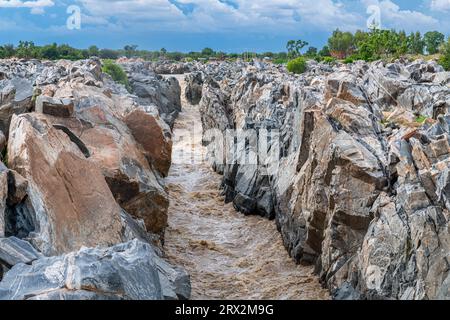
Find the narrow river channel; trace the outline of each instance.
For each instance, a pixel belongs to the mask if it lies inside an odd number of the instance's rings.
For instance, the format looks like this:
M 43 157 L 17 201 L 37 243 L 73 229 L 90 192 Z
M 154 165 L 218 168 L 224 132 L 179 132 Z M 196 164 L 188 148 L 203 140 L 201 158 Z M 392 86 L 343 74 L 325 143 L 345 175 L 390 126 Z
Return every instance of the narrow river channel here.
M 329 299 L 328 292 L 322 288 L 313 272 L 313 267 L 299 266 L 288 256 L 274 222 L 255 216 L 246 216 L 235 211 L 232 204 L 225 204 L 220 189 L 221 176 L 212 171 L 206 162 L 197 161 L 193 163 L 178 161 L 173 164 L 167 181 L 171 204 L 169 210 L 169 227 L 166 232 L 165 246 L 168 257 L 174 263 L 184 266 L 191 276 L 192 288 L 192 299 Z M 201 121 L 198 107 L 190 105 L 184 98 L 184 76 L 177 76 L 182 88 L 182 100 L 183 110 L 175 124 L 173 153 L 191 150 L 197 159 L 201 159 L 205 151 L 201 144 Z M 194 134 L 190 139 L 179 139 L 179 135 L 195 127 Z

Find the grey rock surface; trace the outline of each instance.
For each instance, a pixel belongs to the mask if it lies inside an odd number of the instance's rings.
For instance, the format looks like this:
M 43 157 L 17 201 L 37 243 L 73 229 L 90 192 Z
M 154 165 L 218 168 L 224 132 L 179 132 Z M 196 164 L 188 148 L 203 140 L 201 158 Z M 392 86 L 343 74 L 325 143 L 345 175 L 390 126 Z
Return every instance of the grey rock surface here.
M 7 238 L 0 238 L 0 262 L 10 268 L 20 263 L 29 264 L 35 260 L 36 260 L 43 256 L 35 249 L 31 245 L 29 242 L 19 239 L 15 237 L 11 237 Z
M 450 299 L 448 288 L 450 251 L 449 212 L 447 196 L 449 149 L 449 88 L 441 66 L 433 62 L 399 60 L 391 64 L 356 62 L 352 64 L 330 66 L 314 63 L 309 64 L 307 72 L 298 76 L 288 74 L 282 68 L 256 63 L 244 64 L 223 62 L 200 67 L 204 80 L 200 104 L 205 142 L 212 167 L 224 175 L 223 186 L 226 201 L 232 201 L 236 209 L 246 214 L 257 214 L 275 219 L 289 253 L 299 262 L 315 264 L 322 281 L 338 299 Z M 275 130 L 279 136 L 268 143 L 276 153 L 255 164 L 244 160 L 259 152 L 255 142 L 260 130 Z M 240 144 L 217 134 L 232 128 L 247 131 L 247 143 Z M 422 124 L 415 121 L 419 117 L 429 118 Z
M 31 265 L 19 264 L 8 271 L 0 284 L 0 300 L 54 299 L 120 299 L 153 300 L 163 298 L 161 285 L 157 269 L 154 262 L 156 255 L 149 245 L 135 240 L 130 242 L 103 249 L 93 249 L 83 248 L 79 251 L 62 256 L 45 258 L 34 261 Z

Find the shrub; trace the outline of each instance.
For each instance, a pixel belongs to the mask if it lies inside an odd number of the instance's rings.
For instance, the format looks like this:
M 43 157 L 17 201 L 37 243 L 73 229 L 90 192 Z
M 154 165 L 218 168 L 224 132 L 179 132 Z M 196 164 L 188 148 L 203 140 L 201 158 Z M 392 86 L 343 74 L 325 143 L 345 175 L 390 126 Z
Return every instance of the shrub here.
M 425 122 L 428 118 L 426 116 L 420 115 L 416 117 L 415 122 L 420 124 L 424 124 Z
M 323 61 L 324 57 L 319 55 L 314 58 L 315 61 L 320 63 L 321 62 Z
M 106 60 L 104 61 L 103 62 L 102 71 L 105 73 L 109 74 L 112 78 L 116 82 L 124 85 L 128 91 L 132 91 L 126 74 L 122 68 L 111 60 Z
M 350 64 L 354 62 L 354 59 L 352 57 L 348 57 L 344 60 L 344 64 Z
M 450 37 L 449 40 L 443 45 L 441 50 L 442 54 L 441 58 L 440 58 L 439 62 L 443 67 L 446 71 L 450 71 Z
M 324 57 L 323 62 L 327 64 L 334 64 L 336 61 L 336 59 L 332 57 Z
M 306 65 L 307 67 L 306 61 L 303 57 L 299 57 L 295 59 L 288 62 L 287 67 L 288 71 L 296 74 L 300 74 L 306 71 Z
M 287 59 L 283 58 L 278 58 L 274 60 L 273 63 L 275 64 L 282 65 L 280 64 L 285 64 L 289 61 Z

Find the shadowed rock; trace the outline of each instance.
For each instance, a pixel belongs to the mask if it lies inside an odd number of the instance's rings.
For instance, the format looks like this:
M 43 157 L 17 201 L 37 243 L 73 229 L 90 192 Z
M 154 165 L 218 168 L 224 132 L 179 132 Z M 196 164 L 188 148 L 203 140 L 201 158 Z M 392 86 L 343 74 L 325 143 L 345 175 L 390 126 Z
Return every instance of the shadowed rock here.
M 65 117 L 65 118 L 73 116 L 74 107 L 72 99 L 57 99 L 41 95 L 37 98 L 36 103 L 35 110 L 36 112 L 51 115 L 57 117 Z

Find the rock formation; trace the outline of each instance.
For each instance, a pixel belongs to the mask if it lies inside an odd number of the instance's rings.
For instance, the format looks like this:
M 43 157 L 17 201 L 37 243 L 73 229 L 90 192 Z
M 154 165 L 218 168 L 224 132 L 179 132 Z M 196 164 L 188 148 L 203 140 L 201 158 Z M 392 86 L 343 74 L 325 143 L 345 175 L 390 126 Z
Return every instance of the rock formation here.
M 302 264 L 313 264 L 322 282 L 337 299 L 450 299 L 450 75 L 435 62 L 398 60 L 392 63 L 359 61 L 346 65 L 328 65 L 308 61 L 307 73 L 297 76 L 287 73 L 284 67 L 260 62 L 226 62 L 174 64 L 127 60 L 119 61 L 129 77 L 130 91 L 102 73 L 100 60 L 43 62 L 36 60 L 9 59 L 0 61 L 0 146 L 3 157 L 0 167 L 0 299 L 187 299 L 190 295 L 189 274 L 164 260 L 164 232 L 167 226 L 168 197 L 164 182 L 171 164 L 173 124 L 181 109 L 180 88 L 177 79 L 158 75 L 192 72 L 186 76 L 186 99 L 200 109 L 203 127 L 203 139 L 212 168 L 223 175 L 222 187 L 226 201 L 245 214 L 256 214 L 275 220 L 286 248 L 293 259 Z
M 339 299 L 427 299 L 450 298 L 450 245 L 450 203 L 447 199 L 449 161 L 450 95 L 447 73 L 434 62 L 400 60 L 390 64 L 380 62 L 330 66 L 309 62 L 307 73 L 299 76 L 290 75 L 283 69 L 257 62 L 249 65 L 224 63 L 209 64 L 201 69 L 204 81 L 200 104 L 204 133 L 204 142 L 213 168 L 224 175 L 223 186 L 226 201 L 232 201 L 236 209 L 246 214 L 257 214 L 275 219 L 289 254 L 300 263 L 314 264 L 323 284 Z M 266 157 L 257 144 L 266 141 L 270 152 Z M 187 76 L 188 86 L 197 87 L 196 77 Z M 227 136 L 222 133 L 228 130 L 236 135 Z M 238 143 L 244 134 L 243 143 Z
M 164 261 L 163 242 L 167 219 L 168 198 L 164 181 L 171 164 L 171 126 L 180 108 L 180 89 L 176 79 L 165 79 L 150 72 L 141 76 L 130 72 L 134 91 L 130 93 L 101 71 L 101 62 L 95 59 L 72 62 L 66 61 L 48 62 L 4 59 L 0 64 L 1 79 L 0 127 L 4 133 L 0 144 L 6 156 L 0 170 L 0 299 L 187 299 L 190 295 L 190 280 L 185 271 Z M 147 92 L 142 99 L 138 95 Z

